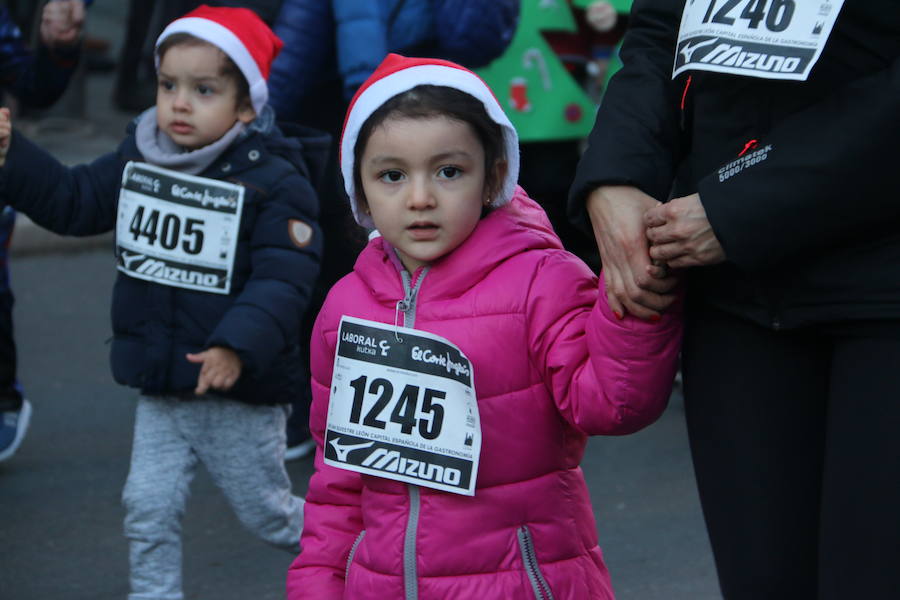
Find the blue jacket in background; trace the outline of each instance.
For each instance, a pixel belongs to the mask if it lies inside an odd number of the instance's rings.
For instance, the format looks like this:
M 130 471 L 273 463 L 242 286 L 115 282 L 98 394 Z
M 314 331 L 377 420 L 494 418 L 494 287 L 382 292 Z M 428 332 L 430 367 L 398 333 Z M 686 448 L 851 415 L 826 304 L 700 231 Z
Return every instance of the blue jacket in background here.
M 313 186 L 324 165 L 329 141 L 326 135 L 302 139 L 284 136 L 278 130 L 268 135 L 253 133 L 235 142 L 199 176 L 243 184 L 245 195 L 229 296 L 168 286 L 118 274 L 113 290 L 111 367 L 116 382 L 140 389 L 143 394 L 192 396 L 201 366 L 187 361 L 185 356 L 217 345 L 232 348 L 242 360 L 243 372 L 231 391 L 215 393 L 255 404 L 289 403 L 299 395 L 302 382 L 298 349 L 300 326 L 318 272 L 322 241 L 318 223 L 318 201 Z M 143 160 L 134 141 L 134 124 L 119 149 L 88 164 L 67 168 L 15 131 L 5 165 L 0 171 L 0 198 L 48 229 L 62 235 L 92 235 L 115 229 L 119 188 L 126 162 Z M 300 249 L 290 240 L 289 221 L 297 218 L 313 227 L 312 244 Z
M 333 78 L 341 78 L 345 99 L 349 99 L 358 87 L 374 70 L 388 52 L 452 60 L 471 68 L 482 66 L 503 52 L 512 38 L 518 21 L 520 0 L 321 0 L 284 0 L 274 30 L 286 45 L 273 64 L 269 80 L 270 102 L 281 119 L 297 119 L 296 108 L 302 99 L 321 82 Z
M 80 44 L 68 49 L 49 49 L 41 43 L 34 54 L 26 47 L 21 31 L 12 20 L 6 7 L 1 7 L 0 12 L 0 89 L 9 92 L 28 107 L 41 108 L 48 107 L 62 95 L 77 64 L 80 53 Z

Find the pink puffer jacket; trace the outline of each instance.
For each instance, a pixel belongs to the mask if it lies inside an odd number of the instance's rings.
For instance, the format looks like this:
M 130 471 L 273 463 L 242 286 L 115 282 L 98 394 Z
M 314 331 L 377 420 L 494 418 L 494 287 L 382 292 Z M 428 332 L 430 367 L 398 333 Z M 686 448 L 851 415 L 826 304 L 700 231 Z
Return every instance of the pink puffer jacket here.
M 417 275 L 421 280 L 405 323 L 450 339 L 472 360 L 482 428 L 482 449 L 475 496 L 461 496 L 334 468 L 322 462 L 322 448 L 338 327 L 342 314 L 393 324 L 398 302 L 405 298 L 405 285 L 381 238 L 374 239 L 361 254 L 353 272 L 333 287 L 316 323 L 312 341 L 313 404 L 310 424 L 318 446 L 306 504 L 302 551 L 288 572 L 288 600 L 499 599 L 611 599 L 613 592 L 598 544 L 594 516 L 580 464 L 588 434 L 629 434 L 653 422 L 664 410 L 675 371 L 681 335 L 680 316 L 666 315 L 657 323 L 614 318 L 598 288 L 597 279 L 581 261 L 564 251 L 541 209 L 519 189 L 511 203 L 486 216 L 464 244 Z

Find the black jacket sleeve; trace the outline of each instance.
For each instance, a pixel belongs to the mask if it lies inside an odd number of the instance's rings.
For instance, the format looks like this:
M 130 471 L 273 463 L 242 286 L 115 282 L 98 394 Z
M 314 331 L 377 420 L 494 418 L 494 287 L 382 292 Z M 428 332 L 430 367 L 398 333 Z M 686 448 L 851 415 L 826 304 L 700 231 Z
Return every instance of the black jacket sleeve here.
M 124 163 L 115 153 L 106 154 L 89 164 L 67 167 L 14 130 L 5 164 L 0 171 L 0 203 L 8 204 L 27 215 L 38 224 L 58 234 L 80 236 L 93 235 L 112 230 L 115 225 L 118 190 Z
M 671 77 L 678 29 L 683 2 L 672 0 L 635 0 L 628 31 L 624 39 L 621 54 L 623 68 L 613 77 L 605 94 L 588 141 L 588 147 L 579 164 L 569 198 L 569 217 L 590 230 L 584 208 L 585 196 L 602 184 L 631 184 L 660 201 L 666 200 L 681 158 L 682 136 L 680 121 L 678 91 Z

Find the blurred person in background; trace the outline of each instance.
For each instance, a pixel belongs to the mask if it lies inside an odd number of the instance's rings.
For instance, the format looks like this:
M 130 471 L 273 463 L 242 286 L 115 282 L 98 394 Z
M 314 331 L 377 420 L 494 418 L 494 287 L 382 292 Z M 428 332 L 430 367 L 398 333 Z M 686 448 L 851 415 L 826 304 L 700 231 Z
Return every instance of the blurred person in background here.
M 80 55 L 80 44 L 86 4 L 83 0 L 54 0 L 44 5 L 39 31 L 40 42 L 34 53 L 27 48 L 20 29 L 13 21 L 7 7 L 0 7 L 0 86 L 25 105 L 35 107 L 48 107 L 62 95 L 77 65 Z M 23 398 L 22 389 L 17 379 L 17 357 L 13 331 L 13 310 L 14 298 L 11 290 L 8 266 L 9 250 L 16 214 L 12 208 L 5 206 L 0 214 L 0 462 L 9 459 L 18 449 L 27 431 L 32 411 L 31 403 Z

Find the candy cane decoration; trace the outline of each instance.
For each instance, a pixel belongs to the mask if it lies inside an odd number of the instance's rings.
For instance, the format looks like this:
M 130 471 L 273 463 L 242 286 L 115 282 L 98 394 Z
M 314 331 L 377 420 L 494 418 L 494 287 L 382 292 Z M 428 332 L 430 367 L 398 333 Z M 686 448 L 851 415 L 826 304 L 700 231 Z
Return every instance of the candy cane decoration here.
M 523 66 L 527 69 L 533 68 L 533 63 L 537 62 L 537 67 L 543 84 L 543 88 L 547 91 L 552 89 L 552 82 L 548 68 L 544 56 L 538 48 L 531 48 L 523 53 Z

